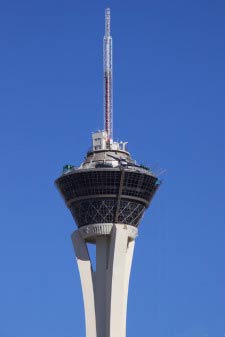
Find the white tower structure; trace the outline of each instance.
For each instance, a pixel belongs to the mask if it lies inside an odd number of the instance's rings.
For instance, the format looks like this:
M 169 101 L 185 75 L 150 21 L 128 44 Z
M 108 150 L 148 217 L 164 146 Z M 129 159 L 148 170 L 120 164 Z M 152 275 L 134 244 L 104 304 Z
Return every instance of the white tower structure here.
M 160 184 L 159 180 L 149 168 L 138 164 L 131 158 L 130 154 L 126 149 L 126 142 L 114 142 L 112 136 L 112 39 L 110 35 L 110 10 L 106 8 L 105 19 L 104 55 L 104 115 L 105 129 L 92 134 L 92 149 L 88 151 L 84 161 L 78 168 L 71 165 L 65 165 L 61 176 L 56 180 L 56 184 L 73 216 L 78 228 L 72 235 L 73 243 L 81 281 L 85 313 L 86 331 L 86 337 L 126 337 L 126 318 L 129 281 L 135 241 L 138 231 L 137 227 L 144 213 Z M 88 250 L 88 242 L 96 246 L 96 269 L 92 264 Z

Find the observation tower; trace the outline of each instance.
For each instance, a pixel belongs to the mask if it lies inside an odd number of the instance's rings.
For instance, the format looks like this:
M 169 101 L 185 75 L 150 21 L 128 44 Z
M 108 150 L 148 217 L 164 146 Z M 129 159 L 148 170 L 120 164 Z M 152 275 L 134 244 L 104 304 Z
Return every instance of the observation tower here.
M 86 337 L 126 337 L 126 315 L 129 280 L 135 241 L 138 231 L 138 226 L 145 211 L 148 207 L 156 191 L 160 185 L 160 181 L 150 168 L 138 164 L 126 149 L 127 142 L 117 142 L 113 141 L 112 117 L 113 113 L 112 90 L 113 75 L 112 68 L 112 38 L 110 34 L 110 10 L 108 7 L 105 12 L 105 34 L 103 42 L 104 50 L 104 130 L 98 131 L 92 134 L 92 148 L 87 152 L 84 162 L 78 167 L 71 165 L 65 165 L 62 174 L 55 182 L 78 227 L 72 235 L 72 239 L 81 280 L 85 313 Z M 92 243 L 96 248 L 96 267 L 94 270 L 88 251 L 87 243 Z

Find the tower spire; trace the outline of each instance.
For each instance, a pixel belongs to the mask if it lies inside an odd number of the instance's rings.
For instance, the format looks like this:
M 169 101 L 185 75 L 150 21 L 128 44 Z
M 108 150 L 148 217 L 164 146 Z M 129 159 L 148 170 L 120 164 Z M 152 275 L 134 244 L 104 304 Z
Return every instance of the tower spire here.
M 112 121 L 113 115 L 113 96 L 112 98 L 113 90 L 113 85 L 112 80 L 113 82 L 112 67 L 112 38 L 110 35 L 110 20 L 110 8 L 105 9 L 105 35 L 103 41 L 103 60 L 104 82 L 104 128 L 107 133 L 108 143 L 113 137 L 113 125 Z

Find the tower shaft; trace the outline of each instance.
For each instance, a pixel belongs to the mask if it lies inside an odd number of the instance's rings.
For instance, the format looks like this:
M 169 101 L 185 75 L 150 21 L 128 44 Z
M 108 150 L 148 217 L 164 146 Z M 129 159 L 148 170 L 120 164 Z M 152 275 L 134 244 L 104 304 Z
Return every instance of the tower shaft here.
M 109 142 L 113 137 L 113 128 L 112 124 L 113 112 L 113 85 L 112 62 L 112 38 L 110 35 L 110 10 L 108 7 L 105 12 L 105 34 L 103 42 L 103 60 L 104 82 L 104 128 L 107 133 L 108 139 Z
M 137 229 L 132 228 L 132 226 L 124 226 L 120 224 L 116 224 L 111 226 L 111 230 L 107 235 L 102 235 L 101 230 L 102 226 L 96 226 L 95 231 L 99 230 L 99 235 L 96 235 L 96 270 L 93 269 L 87 248 L 86 240 L 88 239 L 85 231 L 77 230 L 72 234 L 72 238 L 81 279 L 82 288 L 85 312 L 86 334 L 87 337 L 126 337 L 126 320 L 127 302 L 129 281 L 134 247 L 134 239 L 137 234 Z

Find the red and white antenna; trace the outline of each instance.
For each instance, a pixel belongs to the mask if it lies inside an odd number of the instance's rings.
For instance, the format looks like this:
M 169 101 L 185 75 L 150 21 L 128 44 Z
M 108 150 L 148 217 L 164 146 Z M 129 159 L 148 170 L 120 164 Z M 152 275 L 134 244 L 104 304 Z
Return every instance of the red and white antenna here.
M 112 62 L 112 38 L 110 35 L 110 10 L 108 7 L 105 11 L 105 34 L 103 42 L 103 59 L 104 81 L 104 128 L 107 133 L 107 137 L 109 143 L 113 138 L 113 125 L 112 121 L 113 117 L 113 85 Z

